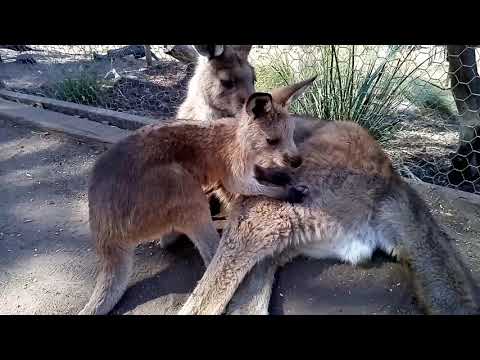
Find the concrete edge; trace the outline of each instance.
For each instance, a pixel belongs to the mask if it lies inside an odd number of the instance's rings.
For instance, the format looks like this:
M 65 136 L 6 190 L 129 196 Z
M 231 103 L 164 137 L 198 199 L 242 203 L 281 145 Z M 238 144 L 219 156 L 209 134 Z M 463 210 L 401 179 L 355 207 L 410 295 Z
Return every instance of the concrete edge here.
M 163 119 L 156 119 L 129 114 L 90 106 L 84 105 L 38 96 L 25 94 L 2 89 L 0 91 L 0 97 L 6 100 L 18 102 L 23 104 L 36 106 L 41 105 L 41 108 L 73 116 L 78 116 L 86 118 L 90 120 L 102 123 L 106 122 L 122 129 L 135 130 L 143 126 L 155 123 Z
M 475 194 L 458 190 L 429 183 L 417 180 L 407 179 L 409 178 L 402 178 L 417 191 L 421 194 L 427 191 L 433 191 L 441 193 L 445 195 L 445 197 L 450 198 L 462 199 L 467 201 L 470 203 L 480 206 L 480 195 Z
M 21 124 L 44 130 L 66 134 L 84 141 L 90 141 L 110 145 L 119 141 L 129 135 L 130 131 L 88 120 L 48 110 L 45 110 L 18 103 L 0 99 L 0 117 Z

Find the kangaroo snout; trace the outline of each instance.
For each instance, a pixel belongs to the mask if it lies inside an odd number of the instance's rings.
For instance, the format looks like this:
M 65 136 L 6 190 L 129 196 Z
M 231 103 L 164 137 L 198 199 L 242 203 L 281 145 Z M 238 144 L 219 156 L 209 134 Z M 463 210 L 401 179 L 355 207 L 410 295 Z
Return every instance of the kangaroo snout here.
M 297 168 L 302 164 L 303 160 L 301 156 L 300 155 L 296 155 L 292 156 L 287 154 L 285 154 L 283 159 L 285 164 L 294 168 Z

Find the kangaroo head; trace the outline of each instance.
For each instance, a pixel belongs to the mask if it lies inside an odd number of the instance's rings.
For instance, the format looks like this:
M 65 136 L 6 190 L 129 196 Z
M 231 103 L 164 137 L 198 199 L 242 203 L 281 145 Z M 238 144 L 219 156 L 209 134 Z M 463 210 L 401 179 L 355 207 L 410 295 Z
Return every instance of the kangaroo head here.
M 295 124 L 293 118 L 289 116 L 288 108 L 292 101 L 302 94 L 315 80 L 316 76 L 307 80 L 288 86 L 273 90 L 271 94 L 258 92 L 251 95 L 247 100 L 240 116 L 239 131 L 240 140 L 244 147 L 244 150 L 253 157 L 254 165 L 259 165 L 263 167 L 291 167 L 296 168 L 301 165 L 302 159 L 293 140 L 293 136 Z
M 195 45 L 194 47 L 200 56 L 198 62 L 195 81 L 199 83 L 199 88 L 207 105 L 221 117 L 232 117 L 239 113 L 248 97 L 254 92 L 255 73 L 253 68 L 248 61 L 248 56 L 252 47 L 251 45 Z

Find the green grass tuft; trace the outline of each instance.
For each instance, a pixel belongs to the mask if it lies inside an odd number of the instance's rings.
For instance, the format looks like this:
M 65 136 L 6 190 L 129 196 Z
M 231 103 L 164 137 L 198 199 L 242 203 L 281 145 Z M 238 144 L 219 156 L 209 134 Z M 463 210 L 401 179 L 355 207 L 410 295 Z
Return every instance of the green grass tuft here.
M 102 88 L 103 82 L 97 79 L 97 77 L 93 74 L 84 72 L 75 77 L 66 78 L 61 81 L 50 86 L 48 95 L 57 99 L 70 102 L 86 105 L 102 105 Z
M 264 62 L 256 67 L 257 77 L 257 89 L 266 90 L 300 81 L 317 74 L 318 78 L 302 97 L 292 104 L 292 112 L 299 114 L 306 114 L 328 120 L 341 120 L 354 121 L 364 127 L 380 142 L 385 142 L 391 139 L 399 127 L 399 119 L 394 116 L 400 104 L 407 100 L 407 93 L 416 79 L 416 72 L 422 64 L 412 64 L 411 58 L 414 48 L 406 46 L 394 46 L 382 47 L 386 52 L 379 57 L 379 47 L 371 46 L 335 46 L 305 46 L 297 47 L 291 51 L 274 53 Z

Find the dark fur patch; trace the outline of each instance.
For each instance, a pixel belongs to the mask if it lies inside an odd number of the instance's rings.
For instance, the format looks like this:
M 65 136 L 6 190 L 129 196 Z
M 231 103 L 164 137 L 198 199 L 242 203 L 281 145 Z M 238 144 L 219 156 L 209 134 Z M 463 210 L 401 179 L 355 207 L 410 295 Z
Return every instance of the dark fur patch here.
M 284 186 L 291 183 L 291 178 L 290 174 L 285 171 L 286 170 L 271 168 L 267 169 L 256 165 L 254 167 L 254 174 L 255 178 L 259 183 L 266 184 L 272 184 L 280 186 Z

